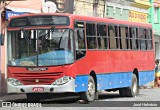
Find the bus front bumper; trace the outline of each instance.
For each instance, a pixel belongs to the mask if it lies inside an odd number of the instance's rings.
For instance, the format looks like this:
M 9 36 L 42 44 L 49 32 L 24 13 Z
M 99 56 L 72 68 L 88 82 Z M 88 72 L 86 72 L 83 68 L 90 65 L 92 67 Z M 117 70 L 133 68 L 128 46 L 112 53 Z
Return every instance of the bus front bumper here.
M 11 85 L 8 81 L 7 84 L 7 92 L 10 93 L 60 93 L 71 92 L 75 92 L 75 79 L 70 80 L 68 83 L 61 85 L 27 85 L 15 86 Z

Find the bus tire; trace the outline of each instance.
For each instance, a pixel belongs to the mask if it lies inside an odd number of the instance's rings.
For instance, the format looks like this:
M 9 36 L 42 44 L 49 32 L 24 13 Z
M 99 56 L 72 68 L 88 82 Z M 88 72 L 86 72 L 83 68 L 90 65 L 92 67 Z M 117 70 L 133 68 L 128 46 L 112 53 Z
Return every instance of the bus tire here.
M 80 97 L 85 101 L 90 102 L 94 101 L 96 93 L 96 88 L 94 79 L 90 74 L 88 81 L 88 90 L 85 92 L 80 93 Z
M 28 93 L 26 94 L 27 100 L 28 101 L 35 102 L 39 102 L 41 99 L 41 95 L 38 93 Z
M 129 97 L 133 97 L 137 96 L 139 90 L 138 89 L 138 85 L 137 76 L 134 74 L 132 74 L 132 83 L 131 87 L 126 88 L 126 95 Z

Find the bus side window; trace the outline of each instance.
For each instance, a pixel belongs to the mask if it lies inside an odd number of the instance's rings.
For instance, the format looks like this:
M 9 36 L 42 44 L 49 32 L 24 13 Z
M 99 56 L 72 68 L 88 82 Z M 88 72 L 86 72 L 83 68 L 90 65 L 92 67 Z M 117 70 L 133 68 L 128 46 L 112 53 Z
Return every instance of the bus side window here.
M 85 43 L 84 34 L 84 30 L 83 29 L 79 29 L 77 30 L 78 44 L 78 49 L 85 49 L 86 48 Z
M 100 49 L 107 49 L 108 45 L 107 36 L 107 28 L 105 23 L 101 24 L 103 23 L 98 23 L 97 26 L 97 33 L 98 47 Z
M 86 23 L 86 33 L 87 41 L 87 45 L 88 49 L 96 49 L 97 48 L 97 44 L 96 35 L 95 23 Z
M 128 45 L 128 38 L 127 40 L 128 34 L 127 36 L 128 28 L 129 27 L 120 26 L 119 30 L 120 34 L 120 48 L 123 49 L 128 49 L 127 43 Z
M 117 49 L 118 48 L 118 44 L 117 31 L 117 26 L 111 25 L 107 26 L 110 27 L 108 29 L 109 35 L 110 49 Z
M 146 44 L 148 44 L 147 47 L 148 50 L 152 50 L 153 46 L 152 41 L 152 31 L 153 30 L 149 29 L 148 29 L 147 33 L 148 31 L 147 37 L 148 35 L 147 40 L 148 43 Z
M 139 34 L 140 40 L 140 49 L 142 50 L 146 50 L 147 48 L 147 44 L 146 33 L 146 29 L 144 29 L 140 28 L 139 31 L 140 36 Z
M 128 46 L 130 46 L 129 33 L 129 28 L 127 26 L 125 30 L 126 30 L 126 36 L 127 48 L 127 49 L 131 48 Z
M 138 29 L 133 27 L 130 27 L 129 30 L 130 38 L 130 42 L 131 46 L 130 44 L 131 48 L 132 49 L 137 50 L 139 46 L 138 43 Z
M 84 29 L 80 29 L 80 28 L 76 30 L 76 39 L 75 37 L 76 43 L 76 59 L 79 59 L 85 56 L 86 52 L 85 48 L 86 50 L 85 40 Z

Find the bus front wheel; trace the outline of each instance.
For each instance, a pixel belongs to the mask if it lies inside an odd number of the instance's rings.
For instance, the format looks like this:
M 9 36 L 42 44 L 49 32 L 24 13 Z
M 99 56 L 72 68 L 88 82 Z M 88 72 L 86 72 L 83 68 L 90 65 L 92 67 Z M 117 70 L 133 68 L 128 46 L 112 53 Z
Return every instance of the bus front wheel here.
M 96 92 L 95 82 L 93 77 L 91 76 L 89 76 L 88 83 L 88 90 L 85 92 L 80 93 L 80 97 L 84 100 L 90 102 L 94 101 Z

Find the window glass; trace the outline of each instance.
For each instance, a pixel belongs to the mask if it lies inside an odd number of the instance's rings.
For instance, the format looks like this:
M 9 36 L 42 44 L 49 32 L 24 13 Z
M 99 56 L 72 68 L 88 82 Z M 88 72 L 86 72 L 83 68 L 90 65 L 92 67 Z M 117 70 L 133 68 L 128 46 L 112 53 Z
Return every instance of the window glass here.
M 148 48 L 147 46 L 148 50 L 151 50 L 153 48 L 152 39 L 152 30 L 150 28 L 148 31 Z
M 120 35 L 120 48 L 123 49 L 128 49 L 129 47 L 128 33 L 128 27 L 123 27 L 122 25 L 119 29 Z
M 84 22 L 82 21 L 76 21 L 74 27 L 75 25 L 75 38 L 76 52 L 76 58 L 77 60 L 85 56 L 86 54 L 86 48 L 85 37 Z
M 129 29 L 130 28 L 126 27 L 126 36 L 127 48 L 128 50 L 130 47 L 130 41 L 129 38 L 130 40 L 129 35 Z
M 93 23 L 87 23 L 86 26 L 86 35 L 91 36 L 95 36 L 96 34 L 95 28 L 95 24 Z
M 107 36 L 107 29 L 106 24 L 97 24 L 97 33 L 98 47 L 100 49 L 107 49 L 108 42 L 107 44 L 108 41 L 107 40 L 106 34 Z
M 96 47 L 96 37 L 87 37 L 87 41 L 88 49 L 95 49 Z
M 84 30 L 85 29 L 79 29 L 77 30 L 77 34 L 78 46 L 77 45 L 78 49 L 85 49 L 86 48 L 85 43 Z
M 93 23 L 86 23 L 86 29 L 87 43 L 88 49 L 96 49 L 97 48 L 96 35 L 95 24 Z
M 26 30 L 14 31 L 9 31 L 8 33 L 8 37 L 7 44 L 9 44 L 8 47 L 8 65 L 13 66 L 50 66 L 68 64 L 73 63 L 74 59 L 73 32 L 71 29 L 67 29 L 57 28 L 53 30 L 49 29 Z
M 109 32 L 108 35 L 109 33 L 108 37 L 109 35 L 110 49 L 117 49 L 118 47 L 118 43 L 117 30 L 117 26 L 111 25 L 109 25 L 108 32 Z
M 105 37 L 97 37 L 98 41 L 98 45 L 99 49 L 107 49 L 107 38 Z
M 139 30 L 140 44 L 140 49 L 142 50 L 146 50 L 147 48 L 147 44 L 146 46 L 147 41 L 146 36 L 146 29 L 140 28 Z
M 130 27 L 132 28 L 129 28 L 130 39 L 130 43 L 131 49 L 133 49 L 137 50 L 139 45 L 138 44 L 138 29 L 136 28 Z
M 106 24 L 97 24 L 97 36 L 106 36 L 107 30 Z

